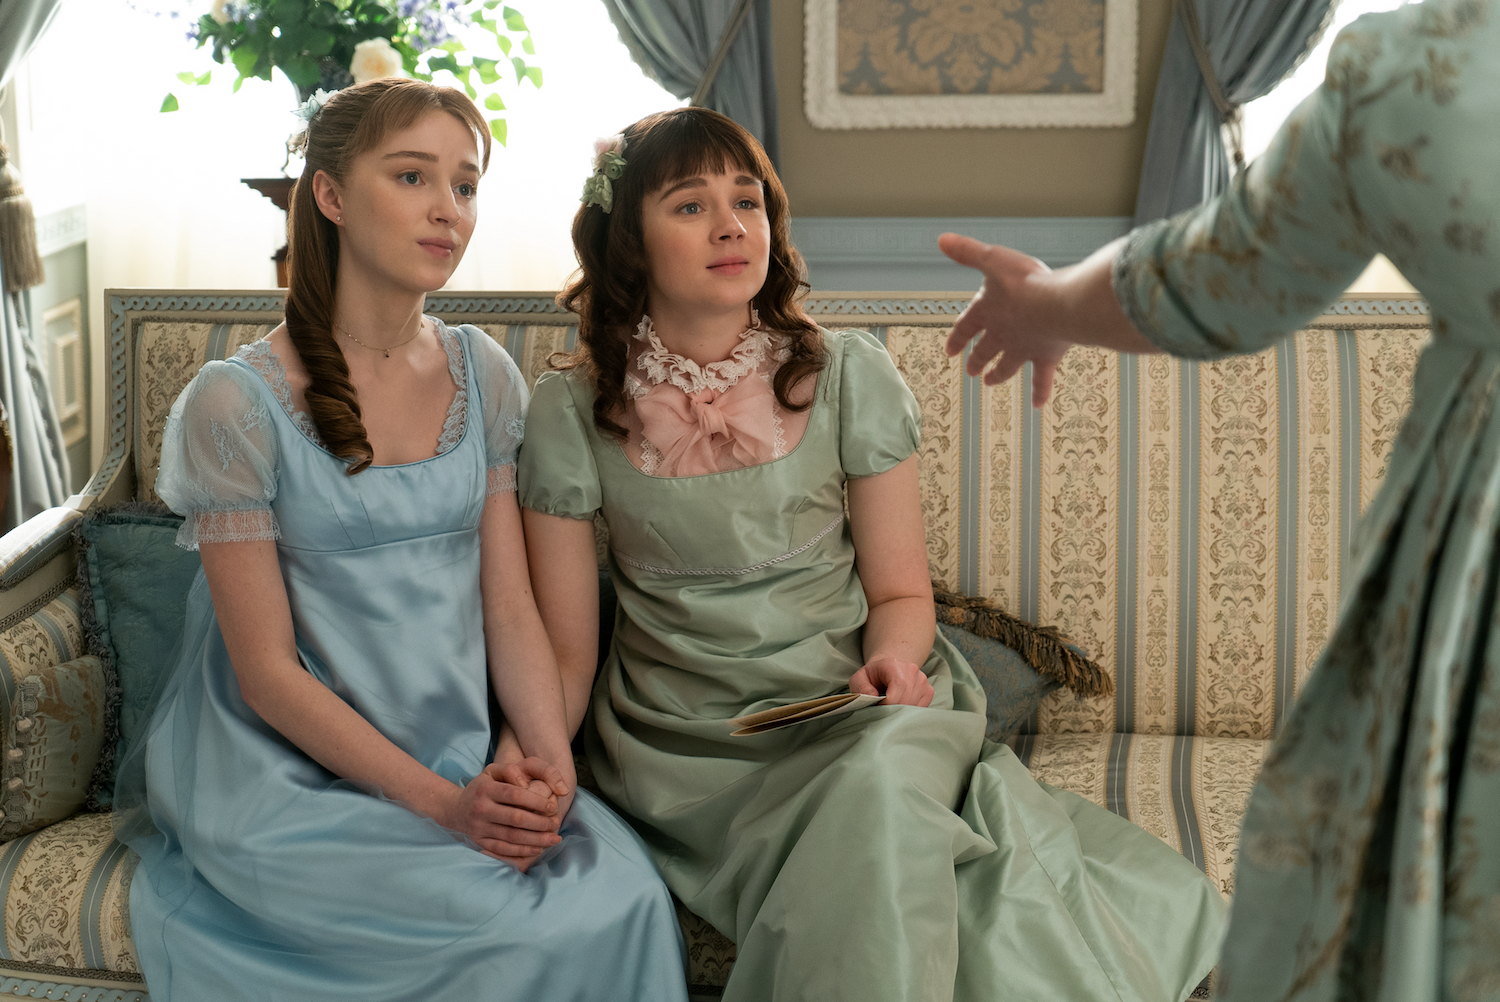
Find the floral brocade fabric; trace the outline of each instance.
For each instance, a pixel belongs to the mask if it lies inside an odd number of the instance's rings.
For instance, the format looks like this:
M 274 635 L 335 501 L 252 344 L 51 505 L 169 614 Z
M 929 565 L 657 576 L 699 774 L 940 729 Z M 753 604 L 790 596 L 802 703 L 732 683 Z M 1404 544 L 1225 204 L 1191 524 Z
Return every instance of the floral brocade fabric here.
M 1429 301 L 1433 333 L 1416 368 L 1410 412 L 1395 439 L 1383 484 L 1357 528 L 1339 622 L 1274 745 L 1249 804 L 1242 836 L 1232 923 L 1225 940 L 1216 997 L 1222 1000 L 1500 1000 L 1500 605 L 1500 243 L 1500 130 L 1495 127 L 1500 98 L 1500 5 L 1492 0 L 1430 0 L 1356 21 L 1334 44 L 1325 85 L 1294 113 L 1271 147 L 1224 195 L 1193 211 L 1134 232 L 1116 266 L 1115 291 L 1137 327 L 1168 353 L 1204 359 L 1258 351 L 1296 330 L 1351 283 L 1375 252 L 1386 254 Z

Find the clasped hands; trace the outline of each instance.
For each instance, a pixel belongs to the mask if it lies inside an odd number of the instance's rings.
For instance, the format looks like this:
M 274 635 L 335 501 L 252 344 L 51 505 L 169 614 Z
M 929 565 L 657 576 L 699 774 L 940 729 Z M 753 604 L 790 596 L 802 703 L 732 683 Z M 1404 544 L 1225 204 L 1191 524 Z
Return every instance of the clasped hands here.
M 505 763 L 494 762 L 459 791 L 448 818 L 440 820 L 449 828 L 469 836 L 485 854 L 508 863 L 524 873 L 545 850 L 561 841 L 559 829 L 573 798 L 573 788 L 558 767 L 533 756 Z

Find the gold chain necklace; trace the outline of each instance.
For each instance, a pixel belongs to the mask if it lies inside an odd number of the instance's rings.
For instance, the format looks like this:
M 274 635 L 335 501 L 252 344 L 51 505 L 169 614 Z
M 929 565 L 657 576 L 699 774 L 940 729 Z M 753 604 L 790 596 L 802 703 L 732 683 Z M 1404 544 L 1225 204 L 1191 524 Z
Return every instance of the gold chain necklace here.
M 361 341 L 346 329 L 337 323 L 333 324 L 337 329 L 356 344 L 368 350 L 383 352 L 386 358 L 390 357 L 391 350 L 406 345 L 419 336 L 423 329 L 424 321 L 419 319 L 416 331 L 409 337 L 403 341 L 387 347 L 370 346 Z

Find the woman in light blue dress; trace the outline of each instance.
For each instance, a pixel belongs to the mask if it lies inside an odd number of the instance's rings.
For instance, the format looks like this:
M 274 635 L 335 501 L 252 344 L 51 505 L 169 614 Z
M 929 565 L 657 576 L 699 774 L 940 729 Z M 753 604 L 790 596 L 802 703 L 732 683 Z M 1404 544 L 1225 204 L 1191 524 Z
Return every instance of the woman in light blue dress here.
M 422 296 L 446 283 L 470 238 L 489 137 L 484 120 L 461 93 L 403 79 L 352 87 L 310 111 L 305 171 L 293 194 L 291 279 L 284 324 L 228 361 L 208 363 L 177 400 L 167 424 L 157 492 L 186 519 L 181 542 L 200 547 L 204 567 L 189 596 L 183 650 L 123 774 L 121 837 L 142 856 L 129 896 L 133 935 L 150 992 L 157 1002 L 241 999 L 484 1000 L 684 999 L 683 951 L 671 899 L 630 828 L 575 784 L 559 673 L 529 591 L 513 471 L 527 403 L 524 383 L 508 355 L 480 331 L 421 316 Z M 504 740 L 492 747 L 487 680 L 505 715 Z
M 948 341 L 950 352 L 984 329 L 968 368 L 977 373 L 1003 352 L 987 379 L 997 383 L 1033 360 L 1041 404 L 1057 362 L 1072 343 L 1209 358 L 1260 350 L 1297 330 L 1349 285 L 1378 251 L 1387 255 L 1429 301 L 1433 331 L 1415 373 L 1412 407 L 1392 449 L 1383 483 L 1359 526 L 1339 625 L 1279 735 L 1249 802 L 1241 843 L 1236 894 L 1216 991 L 1221 1002 L 1348 1000 L 1479 1002 L 1500 999 L 1500 461 L 1500 51 L 1500 4 L 1493 0 L 1431 0 L 1355 21 L 1333 45 L 1325 85 L 1292 114 L 1270 149 L 1223 194 L 1197 210 L 1142 228 L 1078 266 L 1052 273 L 1026 256 L 949 235 L 944 250 L 987 274 L 985 288 Z

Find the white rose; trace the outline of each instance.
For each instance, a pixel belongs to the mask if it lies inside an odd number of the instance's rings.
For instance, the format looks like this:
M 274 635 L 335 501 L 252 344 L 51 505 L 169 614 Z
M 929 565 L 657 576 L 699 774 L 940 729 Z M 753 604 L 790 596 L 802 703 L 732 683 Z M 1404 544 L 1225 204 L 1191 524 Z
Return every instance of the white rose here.
M 230 15 L 226 8 L 231 0 L 213 0 L 210 15 L 216 22 L 222 25 L 228 23 L 231 19 Z
M 376 38 L 361 42 L 356 45 L 349 69 L 356 83 L 362 83 L 369 80 L 400 75 L 403 67 L 402 57 L 386 38 Z

